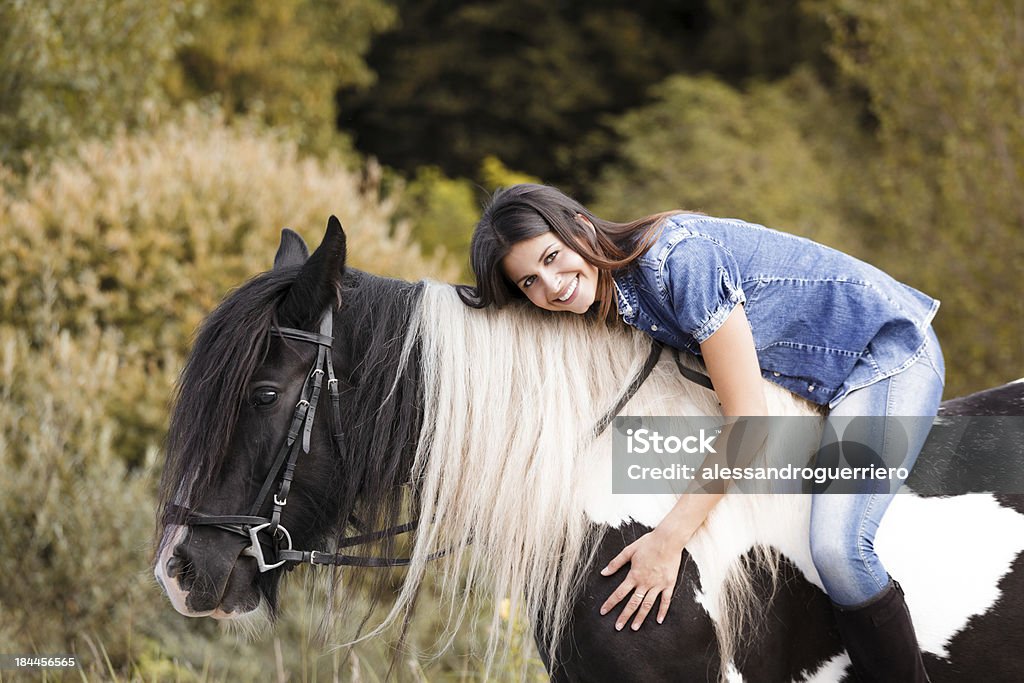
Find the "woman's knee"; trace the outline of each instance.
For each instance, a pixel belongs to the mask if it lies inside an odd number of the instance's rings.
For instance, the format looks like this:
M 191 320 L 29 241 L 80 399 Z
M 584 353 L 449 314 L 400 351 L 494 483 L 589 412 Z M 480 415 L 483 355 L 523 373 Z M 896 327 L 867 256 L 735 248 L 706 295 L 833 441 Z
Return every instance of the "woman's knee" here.
M 810 539 L 810 548 L 812 561 L 819 573 L 823 575 L 832 575 L 849 567 L 859 560 L 856 544 L 834 532 L 832 533 L 812 533 Z
M 873 553 L 873 541 L 862 533 L 858 533 L 855 528 L 844 528 L 838 525 L 824 524 L 811 524 L 810 545 L 811 558 L 819 574 L 830 575 L 848 572 L 866 564 Z

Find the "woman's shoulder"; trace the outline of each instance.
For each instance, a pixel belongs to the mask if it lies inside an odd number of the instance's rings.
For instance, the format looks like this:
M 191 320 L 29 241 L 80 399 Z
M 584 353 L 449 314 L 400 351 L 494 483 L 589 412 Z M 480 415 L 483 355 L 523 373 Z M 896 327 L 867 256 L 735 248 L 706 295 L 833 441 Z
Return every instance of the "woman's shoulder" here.
M 663 220 L 654 239 L 640 260 L 643 265 L 659 268 L 677 252 L 691 250 L 688 248 L 699 249 L 703 246 L 714 248 L 726 248 L 715 228 L 718 224 L 731 219 L 723 219 L 698 213 L 680 212 L 668 216 Z

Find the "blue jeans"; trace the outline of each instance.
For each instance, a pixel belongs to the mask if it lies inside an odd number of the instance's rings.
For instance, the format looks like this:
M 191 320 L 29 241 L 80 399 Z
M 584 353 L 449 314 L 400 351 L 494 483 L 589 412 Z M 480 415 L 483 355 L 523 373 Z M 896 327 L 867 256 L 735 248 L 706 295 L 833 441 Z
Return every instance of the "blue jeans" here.
M 889 576 L 874 550 L 874 538 L 883 515 L 904 479 L 882 486 L 882 492 L 870 492 L 876 485 L 867 481 L 863 482 L 864 493 L 816 493 L 811 496 L 810 545 L 812 558 L 830 600 L 842 607 L 856 607 L 871 601 L 889 587 Z M 929 327 L 924 350 L 915 363 L 903 371 L 850 393 L 832 409 L 828 419 L 838 418 L 836 425 L 857 416 L 916 416 L 932 418 L 936 415 L 944 384 L 945 367 L 941 349 L 933 330 Z M 901 465 L 909 471 L 921 450 L 931 426 L 931 419 L 900 421 L 899 426 L 909 425 L 905 439 L 885 419 L 866 423 L 875 428 L 858 431 L 857 441 L 870 447 L 887 463 Z M 830 431 L 827 424 L 822 446 L 826 446 Z

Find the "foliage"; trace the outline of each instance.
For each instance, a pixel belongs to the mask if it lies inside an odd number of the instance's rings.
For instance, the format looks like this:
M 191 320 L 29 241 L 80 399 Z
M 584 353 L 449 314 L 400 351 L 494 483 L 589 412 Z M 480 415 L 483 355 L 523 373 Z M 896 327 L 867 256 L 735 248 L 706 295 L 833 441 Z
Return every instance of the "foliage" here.
M 472 183 L 464 179 L 450 179 L 437 166 L 424 166 L 417 169 L 415 176 L 405 187 L 396 215 L 409 221 L 412 226 L 412 235 L 428 253 L 451 253 L 461 255 L 468 254 L 471 235 L 479 214 L 479 193 Z M 467 259 L 461 275 L 464 279 L 469 276 Z
M 162 623 L 151 577 L 146 571 L 155 504 L 152 488 L 157 462 L 156 445 L 150 445 L 139 467 L 129 468 L 116 446 L 120 421 L 111 418 L 110 407 L 123 385 L 152 383 L 166 387 L 172 378 L 151 375 L 118 332 L 91 327 L 74 336 L 58 328 L 52 318 L 45 324 L 50 334 L 41 342 L 8 325 L 0 326 L 0 398 L 5 408 L 0 414 L 0 506 L 0 573 L 6 578 L 0 587 L 0 639 L 7 651 L 45 654 L 72 653 L 79 655 L 86 671 L 105 679 L 109 674 L 106 658 L 116 667 L 129 658 L 133 648 L 144 647 L 145 633 L 154 633 L 153 624 Z
M 193 110 L 151 132 L 117 135 L 109 142 L 82 143 L 73 156 L 0 186 L 0 304 L 0 317 L 32 333 L 34 342 L 43 343 L 50 331 L 46 323 L 52 316 L 60 328 L 75 336 L 95 323 L 101 330 L 117 329 L 150 370 L 159 373 L 182 359 L 193 330 L 228 289 L 271 265 L 282 226 L 293 226 L 315 247 L 330 213 L 338 215 L 347 229 L 353 266 L 412 279 L 418 276 L 452 277 L 457 272 L 439 258 L 424 259 L 409 238 L 407 224 L 392 227 L 392 203 L 380 203 L 373 188 L 361 188 L 361 177 L 335 160 L 318 161 L 299 157 L 295 144 L 253 125 L 226 126 L 218 117 Z M 168 386 L 138 382 L 121 385 L 117 415 L 128 424 L 118 450 L 136 462 L 148 442 L 155 442 L 165 427 Z
M 334 93 L 340 87 L 370 85 L 375 77 L 362 58 L 375 34 L 393 25 L 397 14 L 385 0 L 348 0 L 342 3 L 307 0 L 277 0 L 273 2 L 250 2 L 246 0 L 210 0 L 190 23 L 196 38 L 178 50 L 179 78 L 170 89 L 180 100 L 215 95 L 228 113 L 257 113 L 265 123 L 284 130 L 305 149 L 323 153 L 344 143 L 336 133 Z
M 195 6 L 195 0 L 153 3 L 148 0 L 97 0 L 89 3 L 72 0 L 0 0 L 0 164 L 21 165 L 21 154 L 29 150 L 37 156 L 63 152 L 85 137 L 109 135 L 120 126 L 132 126 L 147 122 L 164 104 L 163 84 L 180 41 L 188 37 L 179 29 L 184 16 Z
M 813 66 L 817 73 L 830 75 L 835 67 L 828 58 L 826 51 L 830 36 L 827 24 L 818 13 L 808 11 L 806 0 L 775 0 L 771 2 L 724 0 L 707 0 L 704 4 L 709 17 L 706 30 L 700 34 L 697 50 L 703 56 L 697 70 L 706 69 L 732 85 L 749 80 L 774 80 L 786 77 L 797 66 Z
M 422 165 L 439 165 L 446 174 L 474 178 L 483 159 L 489 155 L 583 196 L 597 168 L 615 156 L 615 140 L 601 124 L 602 118 L 644 103 L 645 89 L 675 72 L 698 72 L 721 64 L 735 80 L 787 72 L 806 54 L 822 51 L 823 30 L 788 35 L 755 31 L 760 16 L 751 15 L 742 34 L 733 31 L 737 18 L 723 3 L 641 0 L 627 4 L 574 1 L 553 3 L 540 0 L 485 2 L 402 1 L 397 3 L 402 20 L 395 30 L 376 39 L 366 61 L 381 75 L 370 89 L 342 91 L 341 124 L 356 135 L 356 147 L 409 174 Z M 773 3 L 772 26 L 809 25 L 815 20 L 801 19 L 798 2 Z M 767 65 L 759 56 L 772 56 Z
M 497 157 L 490 155 L 483 159 L 479 173 L 485 188 L 492 191 L 501 187 L 506 187 L 523 183 L 541 183 L 540 179 L 525 173 L 510 169 Z
M 817 5 L 836 35 L 833 53 L 844 73 L 869 94 L 871 111 L 877 121 L 877 152 L 863 161 L 875 191 L 864 207 L 868 218 L 865 236 L 876 244 L 874 260 L 888 270 L 944 301 L 935 322 L 947 359 L 947 395 L 953 396 L 1018 378 L 1024 365 L 1024 306 L 1016 283 L 1024 256 L 1024 72 L 1024 53 L 1020 48 L 1020 5 L 1009 0 L 876 3 L 863 0 L 827 0 Z
M 402 195 L 395 213 L 397 218 L 407 220 L 412 227 L 412 235 L 429 254 L 451 254 L 462 263 L 461 278 L 470 283 L 473 277 L 468 258 L 470 243 L 473 231 L 488 193 L 498 188 L 521 183 L 538 183 L 540 179 L 508 169 L 496 156 L 484 157 L 479 173 L 483 187 L 461 178 L 449 178 L 438 166 L 420 166 L 412 179 L 406 183 L 399 180 Z
M 855 236 L 842 228 L 849 190 L 843 170 L 860 139 L 844 108 L 835 104 L 810 71 L 802 70 L 779 82 L 754 85 L 743 93 L 710 76 L 698 77 L 674 76 L 653 89 L 653 102 L 614 119 L 611 124 L 623 142 L 619 152 L 620 160 L 605 167 L 595 189 L 595 212 L 622 221 L 659 211 L 683 208 L 718 215 L 731 215 L 802 234 L 852 252 L 863 251 Z M 818 126 L 827 122 L 831 124 L 823 132 Z

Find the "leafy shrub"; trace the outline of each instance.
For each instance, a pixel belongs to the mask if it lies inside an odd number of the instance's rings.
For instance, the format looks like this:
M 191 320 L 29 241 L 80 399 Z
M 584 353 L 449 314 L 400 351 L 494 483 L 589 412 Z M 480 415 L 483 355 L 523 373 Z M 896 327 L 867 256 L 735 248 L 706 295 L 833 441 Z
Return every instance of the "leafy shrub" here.
M 85 137 L 111 135 L 117 127 L 145 122 L 166 104 L 163 82 L 172 69 L 176 46 L 188 36 L 180 28 L 185 16 L 196 4 L 194 0 L 154 3 L 147 0 L 95 0 L 85 3 L 74 0 L 51 0 L 27 2 L 0 0 L 0 163 L 22 165 L 21 154 L 30 151 L 36 159 L 67 151 Z
M 24 179 L 0 175 L 0 318 L 29 332 L 34 344 L 44 343 L 54 324 L 74 337 L 95 324 L 102 330 L 117 330 L 151 376 L 177 367 L 199 322 L 233 286 L 271 265 L 282 227 L 292 226 L 315 247 L 330 214 L 338 214 L 347 230 L 351 263 L 373 272 L 412 278 L 417 276 L 454 277 L 457 272 L 438 257 L 424 259 L 404 223 L 392 227 L 392 203 L 379 201 L 373 188 L 362 188 L 360 174 L 333 160 L 320 161 L 301 157 L 293 143 L 254 125 L 226 126 L 217 115 L 192 110 L 152 132 L 117 134 L 110 143 L 84 142 L 73 156 L 29 172 Z M 113 414 L 127 424 L 117 448 L 120 453 L 137 462 L 147 443 L 157 443 L 165 430 L 167 386 L 138 381 L 120 386 Z
M 744 92 L 711 77 L 672 76 L 654 89 L 655 101 L 616 118 L 612 125 L 623 141 L 618 161 L 606 167 L 595 189 L 595 211 L 623 220 L 675 208 L 696 210 L 715 215 L 732 216 L 805 235 L 853 252 L 860 248 L 850 231 L 841 228 L 850 190 L 841 165 L 855 139 L 855 128 L 809 71 L 801 70 L 779 83 L 753 85 Z M 826 133 L 817 128 L 826 120 L 832 124 Z

